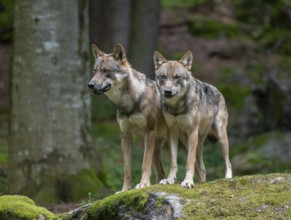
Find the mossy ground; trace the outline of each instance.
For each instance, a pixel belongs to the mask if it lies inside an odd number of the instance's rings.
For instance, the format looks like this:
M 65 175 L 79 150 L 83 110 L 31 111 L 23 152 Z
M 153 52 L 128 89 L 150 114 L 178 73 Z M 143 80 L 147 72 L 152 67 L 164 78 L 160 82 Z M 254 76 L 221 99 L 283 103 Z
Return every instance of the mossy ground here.
M 0 199 L 0 219 L 11 219 L 24 220 L 28 220 L 37 219 L 38 216 L 41 215 L 47 219 L 53 219 L 56 217 L 55 215 L 44 208 L 40 207 L 37 207 L 34 202 L 30 199 L 26 197 L 22 196 L 1 196 Z
M 174 194 L 180 197 L 184 205 L 183 214 L 180 219 L 188 220 L 199 219 L 288 219 L 291 215 L 291 174 L 269 174 L 267 175 L 257 175 L 240 177 L 236 177 L 232 179 L 219 179 L 211 182 L 201 183 L 197 183 L 193 189 L 188 189 L 182 188 L 179 184 L 169 185 L 154 185 L 150 187 L 139 190 L 132 190 L 107 197 L 105 199 L 94 202 L 83 214 L 83 219 L 116 219 L 121 206 L 131 206 L 133 211 L 144 212 L 150 194 L 154 192 L 164 192 L 168 194 Z M 161 200 L 157 199 L 157 203 L 156 207 L 158 208 L 163 205 Z M 68 219 L 63 215 L 64 219 Z

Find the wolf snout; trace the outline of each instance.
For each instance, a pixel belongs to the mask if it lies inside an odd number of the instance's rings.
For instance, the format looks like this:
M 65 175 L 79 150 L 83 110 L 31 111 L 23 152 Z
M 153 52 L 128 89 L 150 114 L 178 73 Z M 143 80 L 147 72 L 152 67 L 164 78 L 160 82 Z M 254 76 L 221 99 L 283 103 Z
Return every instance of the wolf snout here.
M 168 98 L 172 97 L 173 95 L 172 89 L 164 89 L 164 96 Z
M 89 82 L 88 85 L 89 88 L 92 89 L 94 94 L 99 95 L 104 93 L 110 89 L 111 87 L 111 85 L 109 84 L 105 85 L 99 84 L 93 82 Z
M 94 83 L 90 82 L 88 84 L 89 89 L 94 89 L 94 85 L 95 87 Z

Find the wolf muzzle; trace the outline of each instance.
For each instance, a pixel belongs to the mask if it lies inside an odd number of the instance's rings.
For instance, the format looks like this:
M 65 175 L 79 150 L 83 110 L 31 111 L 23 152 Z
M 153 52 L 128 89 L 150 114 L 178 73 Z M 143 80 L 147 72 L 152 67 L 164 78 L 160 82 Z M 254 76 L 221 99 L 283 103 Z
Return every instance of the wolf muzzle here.
M 164 96 L 167 98 L 172 98 L 175 94 L 174 95 L 172 89 L 166 89 L 165 87 L 164 92 Z
M 89 82 L 88 86 L 92 91 L 93 89 L 93 93 L 97 95 L 100 95 L 104 93 L 110 89 L 111 87 L 111 85 L 109 84 L 102 87 L 101 87 L 96 84 L 92 82 Z

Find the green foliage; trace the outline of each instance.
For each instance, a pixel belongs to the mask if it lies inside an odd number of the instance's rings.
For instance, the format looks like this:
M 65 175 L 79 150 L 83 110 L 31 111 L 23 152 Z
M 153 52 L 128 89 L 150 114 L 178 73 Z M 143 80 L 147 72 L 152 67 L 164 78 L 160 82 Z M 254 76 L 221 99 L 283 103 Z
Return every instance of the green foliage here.
M 22 196 L 1 196 L 0 199 L 0 219 L 11 219 L 28 220 L 37 219 L 39 215 L 41 215 L 45 217 L 45 219 L 54 219 L 55 215 L 47 210 L 41 207 L 37 207 L 34 202 L 30 199 L 26 197 Z
M 291 17 L 289 12 L 291 5 L 290 1 L 282 0 L 275 1 L 269 0 L 260 0 L 253 2 L 246 0 L 241 0 L 236 2 L 235 7 L 235 12 L 236 17 L 239 21 L 244 23 L 243 28 L 247 34 L 255 39 L 259 43 L 258 47 L 261 51 L 270 50 L 277 52 L 284 55 L 291 55 L 291 44 L 289 39 L 291 38 L 290 30 L 291 26 Z
M 291 28 L 291 18 L 288 13 L 288 9 L 291 5 L 290 1 L 282 0 L 272 1 L 274 0 L 257 0 L 254 2 L 247 0 L 239 0 L 241 1 L 236 1 L 235 6 L 235 14 L 237 18 L 241 21 L 252 25 L 265 27 L 266 28 L 270 27 L 286 29 L 284 28 Z
M 238 36 L 240 32 L 238 26 L 235 24 L 228 24 L 218 20 L 202 15 L 197 14 L 191 18 L 188 25 L 189 31 L 193 36 L 197 36 L 208 39 L 214 39 L 224 37 L 228 38 L 232 38 Z
M 242 109 L 244 105 L 244 100 L 250 93 L 250 88 L 239 85 L 231 84 L 225 84 L 221 83 L 221 84 L 217 86 L 217 87 L 224 96 L 228 107 L 233 108 L 237 110 L 242 110 Z
M 14 1 L 15 0 L 1 0 L 0 3 L 0 41 L 11 41 L 12 39 L 12 38 L 13 17 Z
M 103 121 L 113 119 L 117 118 L 116 117 L 116 110 L 112 103 L 111 103 L 105 95 L 95 96 L 96 95 L 92 96 L 92 120 L 95 121 Z
M 162 7 L 165 8 L 186 8 L 195 6 L 199 5 L 204 4 L 210 0 L 162 0 L 161 3 Z

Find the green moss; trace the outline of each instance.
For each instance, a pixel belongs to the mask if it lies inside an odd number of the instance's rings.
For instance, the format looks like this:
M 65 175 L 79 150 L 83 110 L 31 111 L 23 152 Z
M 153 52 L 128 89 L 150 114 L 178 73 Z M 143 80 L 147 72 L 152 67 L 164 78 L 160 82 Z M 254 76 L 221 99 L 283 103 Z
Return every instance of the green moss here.
M 190 23 L 189 21 L 188 27 L 190 32 L 193 36 L 197 36 L 209 39 L 213 39 L 223 37 L 232 38 L 237 36 L 240 34 L 239 30 L 238 25 L 234 23 L 229 24 L 218 20 L 207 17 L 203 15 L 196 15 L 192 17 Z
M 154 191 L 163 191 L 170 194 L 177 193 L 186 201 L 188 200 L 188 205 L 185 206 L 182 219 L 192 220 L 193 219 L 236 219 L 247 218 L 247 219 L 258 216 L 263 217 L 259 209 L 265 205 L 269 206 L 265 214 L 266 214 L 267 218 L 276 216 L 276 211 L 278 208 L 289 206 L 290 196 L 286 191 L 290 186 L 288 182 L 291 178 L 291 174 L 271 174 L 269 175 L 262 175 L 239 177 L 229 180 L 225 179 L 221 179 L 211 182 L 201 184 L 197 183 L 193 189 L 182 189 L 179 185 L 163 186 L 154 186 L 149 190 Z M 291 213 L 291 209 L 286 209 L 281 213 L 277 213 L 283 217 L 287 218 Z M 286 180 L 276 184 L 271 182 L 278 177 L 282 177 Z
M 0 219 L 4 218 L 9 219 L 16 218 L 14 219 L 25 220 L 29 220 L 36 219 L 40 215 L 44 216 L 47 219 L 52 219 L 56 216 L 55 215 L 44 208 L 35 206 L 35 203 L 30 199 L 26 197 L 22 196 L 1 196 L 0 199 Z
M 103 185 L 96 175 L 94 169 L 82 169 L 79 173 L 72 175 L 64 175 L 62 179 L 55 179 L 49 176 L 45 184 L 39 188 L 33 198 L 38 204 L 52 204 L 56 202 L 62 201 L 67 202 L 79 202 L 83 199 L 87 198 L 89 193 L 95 194 L 99 192 L 101 187 L 103 187 Z
M 87 210 L 86 215 L 86 219 L 116 219 L 116 217 L 118 213 L 119 208 L 124 205 L 132 205 L 133 209 L 138 211 L 142 211 L 145 206 L 149 196 L 144 190 L 129 190 L 131 191 L 124 192 L 114 195 L 108 197 L 102 200 L 100 200 L 96 202 Z
M 174 194 L 180 197 L 180 202 L 184 205 L 183 210 L 183 215 L 180 219 L 186 220 L 201 219 L 248 219 L 255 218 L 272 219 L 278 217 L 281 219 L 287 219 L 291 215 L 290 202 L 290 193 L 288 193 L 290 186 L 291 174 L 270 174 L 266 175 L 256 175 L 252 176 L 236 177 L 232 179 L 220 179 L 210 182 L 196 184 L 193 189 L 188 189 L 182 188 L 179 184 L 169 185 L 154 185 L 150 187 L 139 190 L 132 190 L 114 195 L 108 197 L 102 200 L 96 201 L 83 212 L 80 219 L 116 219 L 120 209 L 125 206 L 130 207 L 125 210 L 130 214 L 132 212 L 145 213 L 150 194 L 154 192 L 163 192 L 167 194 Z M 156 201 L 155 207 L 159 208 L 163 205 L 164 193 Z M 65 214 L 63 219 L 71 219 L 65 218 Z
M 92 169 L 85 169 L 75 175 L 69 176 L 66 180 L 71 189 L 67 190 L 69 192 L 67 196 L 68 201 L 79 201 L 83 198 L 87 198 L 89 193 L 94 193 L 98 192 L 103 185 L 99 179 L 97 177 L 94 170 Z
M 38 191 L 37 194 L 32 198 L 39 204 L 52 204 L 59 200 L 55 186 L 49 183 L 47 183 L 41 187 Z

